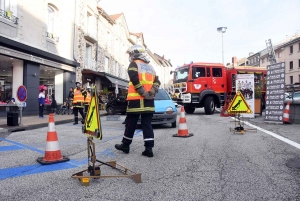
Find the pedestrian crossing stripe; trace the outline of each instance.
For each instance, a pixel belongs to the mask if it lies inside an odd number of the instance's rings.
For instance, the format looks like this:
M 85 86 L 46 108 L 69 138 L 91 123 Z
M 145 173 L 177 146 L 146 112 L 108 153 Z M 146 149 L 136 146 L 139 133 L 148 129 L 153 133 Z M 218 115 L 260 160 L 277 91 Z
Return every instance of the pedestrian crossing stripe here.
M 96 138 L 100 140 L 102 139 L 102 131 L 100 119 L 100 115 L 98 107 L 98 98 L 97 93 L 96 86 L 93 87 L 92 95 L 88 109 L 85 119 L 84 125 L 83 126 L 81 131 L 89 137 L 91 137 Z
M 252 112 L 249 105 L 248 105 L 241 92 L 239 91 L 238 91 L 231 102 L 230 101 L 229 107 L 227 111 L 229 114 L 242 113 L 248 113 L 248 114 L 252 113 Z

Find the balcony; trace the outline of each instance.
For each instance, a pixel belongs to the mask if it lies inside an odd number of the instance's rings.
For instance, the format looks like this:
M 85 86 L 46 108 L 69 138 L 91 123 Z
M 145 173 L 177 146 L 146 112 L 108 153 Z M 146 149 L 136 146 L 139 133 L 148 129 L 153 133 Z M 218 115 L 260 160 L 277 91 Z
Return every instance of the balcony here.
M 94 44 L 95 43 L 97 42 L 96 35 L 95 31 L 92 32 L 92 31 L 87 30 L 84 35 L 84 38 Z
M 59 37 L 55 37 L 55 35 L 51 33 L 47 32 L 46 33 L 46 37 L 56 42 L 59 42 Z
M 0 9 L 0 16 L 14 23 L 14 24 L 18 24 L 18 17 L 14 16 L 11 11 L 5 11 Z
M 97 67 L 100 66 L 100 62 L 98 62 L 92 59 L 87 59 L 89 60 L 85 60 L 85 69 L 94 70 L 92 71 L 96 71 L 100 68 Z

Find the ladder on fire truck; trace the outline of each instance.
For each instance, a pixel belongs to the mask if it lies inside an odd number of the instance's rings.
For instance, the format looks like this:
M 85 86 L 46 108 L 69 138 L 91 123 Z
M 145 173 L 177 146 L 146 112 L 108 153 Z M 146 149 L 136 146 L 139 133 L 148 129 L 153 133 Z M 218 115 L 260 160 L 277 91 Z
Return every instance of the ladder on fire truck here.
M 269 39 L 265 41 L 266 43 L 267 49 L 268 51 L 270 64 L 274 64 L 276 63 L 276 59 L 274 50 L 272 44 L 271 39 Z
M 230 91 L 226 96 L 226 98 L 224 102 L 224 106 L 223 106 L 221 111 L 220 116 L 226 117 L 230 116 L 234 116 L 234 114 L 228 114 L 228 112 L 227 111 L 230 103 L 234 97 L 235 95 L 235 91 Z

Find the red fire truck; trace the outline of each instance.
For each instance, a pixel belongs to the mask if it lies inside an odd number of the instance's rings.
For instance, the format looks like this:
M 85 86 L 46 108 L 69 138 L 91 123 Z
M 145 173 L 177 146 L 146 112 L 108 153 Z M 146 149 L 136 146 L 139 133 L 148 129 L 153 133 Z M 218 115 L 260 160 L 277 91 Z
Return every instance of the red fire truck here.
M 205 114 L 213 114 L 215 110 L 215 106 L 219 108 L 224 105 L 226 99 L 229 94 L 234 95 L 236 90 L 235 87 L 235 80 L 236 74 L 245 73 L 252 73 L 256 76 L 254 82 L 256 83 L 260 82 L 266 78 L 267 69 L 262 67 L 246 66 L 239 66 L 231 68 L 226 68 L 223 64 L 217 63 L 208 63 L 198 62 L 196 63 L 186 64 L 182 66 L 175 69 L 175 71 L 170 72 L 174 74 L 172 90 L 173 94 L 176 94 L 177 98 L 172 100 L 175 100 L 178 104 L 183 105 L 186 113 L 191 114 L 195 111 L 195 108 L 200 108 L 204 107 Z M 262 103 L 264 103 L 264 98 L 265 88 L 262 91 Z

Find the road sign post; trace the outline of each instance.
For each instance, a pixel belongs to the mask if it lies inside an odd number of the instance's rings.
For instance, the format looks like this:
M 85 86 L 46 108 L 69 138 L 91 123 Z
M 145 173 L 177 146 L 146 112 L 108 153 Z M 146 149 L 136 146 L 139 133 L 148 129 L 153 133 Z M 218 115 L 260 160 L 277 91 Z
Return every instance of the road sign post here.
M 19 105 L 20 115 L 20 126 L 22 126 L 22 113 L 23 107 L 27 106 L 26 105 L 26 102 L 25 102 L 27 98 L 27 90 L 25 86 L 23 85 L 22 85 L 18 87 L 17 94 L 16 93 L 18 101 L 21 102 L 21 105 Z

